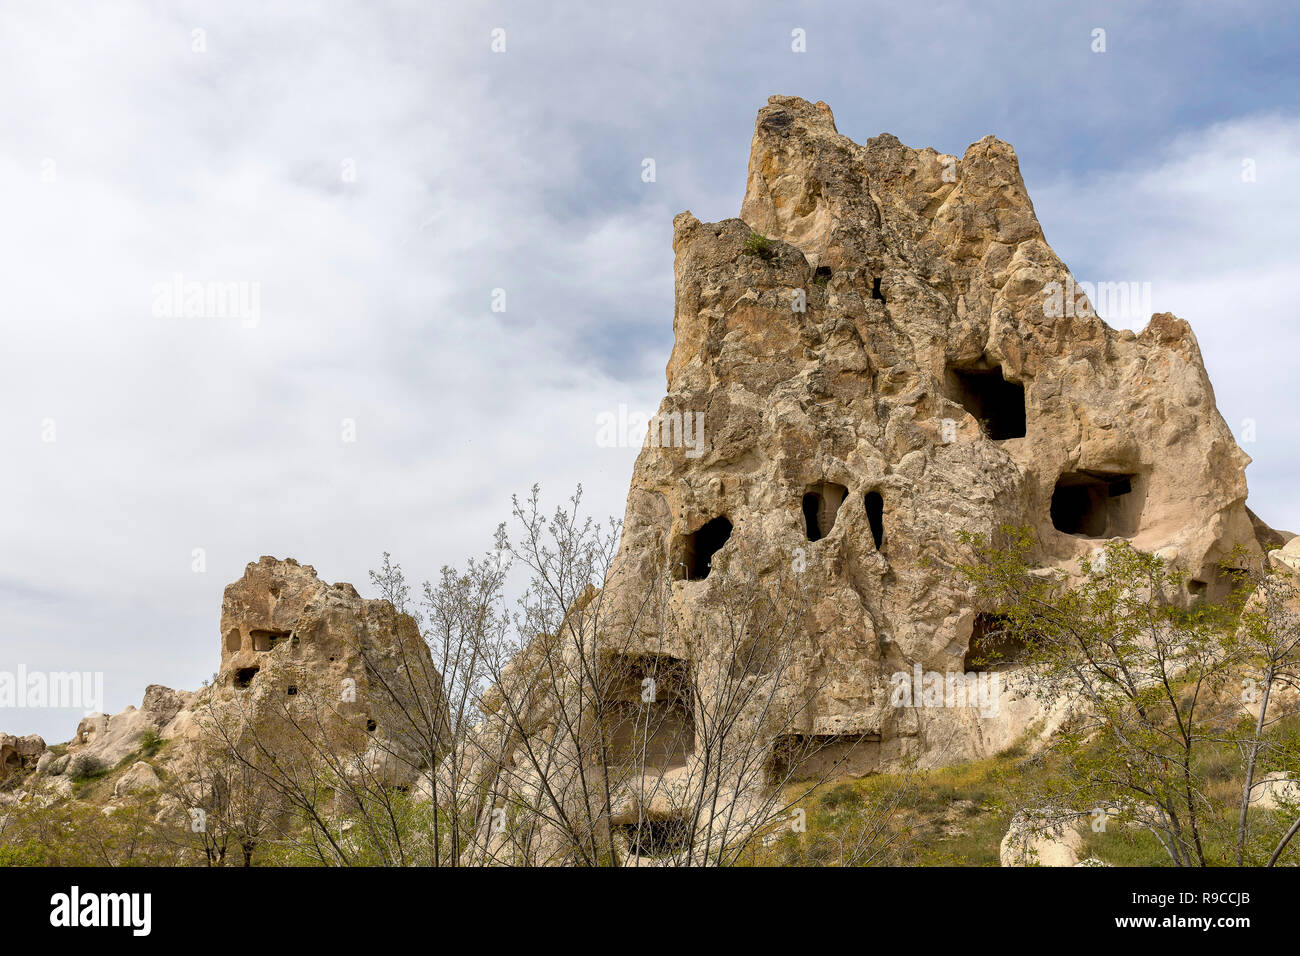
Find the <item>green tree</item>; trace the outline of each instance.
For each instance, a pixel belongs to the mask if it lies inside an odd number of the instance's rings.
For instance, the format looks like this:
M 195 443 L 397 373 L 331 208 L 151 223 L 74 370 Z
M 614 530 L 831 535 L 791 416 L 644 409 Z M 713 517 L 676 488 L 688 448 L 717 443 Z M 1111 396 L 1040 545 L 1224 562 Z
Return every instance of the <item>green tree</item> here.
M 1048 710 L 1064 719 L 1041 758 L 1056 771 L 1023 797 L 1044 829 L 1104 818 L 1146 828 L 1157 837 L 1174 866 L 1205 865 L 1216 859 L 1246 860 L 1249 806 L 1260 762 L 1275 766 L 1288 752 L 1277 729 L 1296 714 L 1294 706 L 1277 706 L 1276 690 L 1295 679 L 1296 630 L 1283 571 L 1267 566 L 1243 573 L 1229 595 L 1218 603 L 1189 598 L 1185 573 L 1158 557 L 1115 539 L 1080 564 L 1079 576 L 1030 564 L 1036 541 L 1027 529 L 1003 527 L 995 544 L 979 536 L 965 536 L 977 559 L 957 570 L 973 587 L 978 604 L 1003 616 L 1008 634 L 1024 647 L 1029 687 Z M 1224 749 L 1238 748 L 1242 755 L 1239 807 L 1211 775 Z M 1262 700 L 1256 720 L 1243 722 L 1241 685 L 1253 675 Z M 1211 837 L 1231 830 L 1230 819 L 1237 817 L 1236 836 L 1217 858 L 1207 844 Z M 1276 863 L 1300 822 L 1273 845 L 1270 863 Z

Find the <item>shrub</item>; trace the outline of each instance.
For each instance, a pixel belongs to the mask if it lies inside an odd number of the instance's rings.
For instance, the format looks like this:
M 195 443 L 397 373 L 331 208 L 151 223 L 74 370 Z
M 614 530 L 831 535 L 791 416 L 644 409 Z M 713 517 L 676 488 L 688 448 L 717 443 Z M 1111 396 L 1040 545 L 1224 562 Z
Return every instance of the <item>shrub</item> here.
M 765 260 L 771 259 L 775 254 L 775 249 L 770 239 L 759 232 L 752 232 L 746 240 L 744 247 L 746 253 L 757 256 Z

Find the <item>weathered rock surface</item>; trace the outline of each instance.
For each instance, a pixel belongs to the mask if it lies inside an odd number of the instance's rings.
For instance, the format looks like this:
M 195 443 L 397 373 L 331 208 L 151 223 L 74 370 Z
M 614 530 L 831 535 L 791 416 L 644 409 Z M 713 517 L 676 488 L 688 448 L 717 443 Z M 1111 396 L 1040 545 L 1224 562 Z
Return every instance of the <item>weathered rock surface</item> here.
M 365 767 L 376 779 L 392 785 L 409 785 L 432 761 L 428 731 L 445 711 L 441 680 L 414 618 L 396 611 L 388 601 L 362 599 L 351 584 L 321 582 L 313 568 L 294 561 L 265 557 L 248 565 L 242 578 L 225 588 L 220 627 L 222 638 L 221 670 L 211 696 L 210 711 L 217 715 L 236 715 L 256 726 L 270 745 L 303 746 L 303 727 L 339 754 L 362 753 Z M 190 724 L 183 713 L 172 721 L 178 726 Z
M 251 728 L 268 751 L 291 757 L 321 748 L 343 760 L 353 757 L 374 782 L 406 786 L 433 762 L 427 729 L 438 717 L 413 722 L 409 714 L 445 714 L 440 677 L 413 618 L 396 612 L 388 601 L 362 599 L 351 585 L 323 583 L 312 567 L 265 557 L 247 566 L 243 577 L 226 588 L 221 615 L 221 670 L 213 684 L 193 693 L 150 684 L 139 707 L 129 706 L 116 715 L 94 714 L 84 718 L 62 754 L 47 753 L 40 738 L 0 738 L 7 764 L 39 772 L 46 787 L 70 796 L 70 781 L 117 769 L 149 743 L 158 756 L 133 762 L 112 783 L 114 798 L 161 786 L 156 766 L 183 779 L 194 771 L 201 743 L 225 735 L 233 742 Z
M 161 685 L 148 685 L 140 708 L 131 705 L 115 715 L 93 714 L 80 721 L 75 737 L 68 744 L 65 761 L 51 761 L 41 771 L 54 776 L 66 774 L 74 778 L 112 769 L 140 749 L 147 736 L 162 738 L 170 721 L 196 698 L 194 693 L 179 692 Z
M 700 564 L 701 528 L 724 516 L 732 529 L 718 552 L 734 566 L 782 570 L 803 554 L 816 598 L 808 617 L 803 690 L 815 700 L 804 722 L 812 735 L 876 735 L 880 768 L 911 754 L 951 761 L 988 755 L 1012 742 L 1036 715 L 1033 708 L 1004 703 L 995 717 L 960 708 L 900 708 L 889 705 L 889 675 L 921 668 L 943 674 L 967 671 L 973 643 L 998 609 L 977 607 L 952 567 L 971 557 L 958 532 L 994 535 L 1000 525 L 1030 525 L 1040 540 L 1038 563 L 1069 570 L 1111 536 L 1164 554 L 1190 573 L 1196 592 L 1217 595 L 1229 587 L 1216 565 L 1238 545 L 1255 555 L 1261 549 L 1246 505 L 1245 456 L 1219 413 L 1194 335 L 1185 321 L 1157 313 L 1140 334 L 1112 329 L 1095 314 L 1043 237 L 1011 146 L 987 136 L 959 158 L 907 147 L 888 133 L 857 145 L 837 132 L 828 106 L 774 96 L 758 115 L 741 218 L 710 224 L 684 213 L 675 218 L 675 337 L 660 416 L 702 414 L 703 440 L 694 450 L 661 440 L 642 449 L 632 478 L 621 547 L 604 599 L 632 607 L 667 567 L 677 576 L 668 613 L 686 620 L 708 621 L 726 574 Z
M 0 782 L 14 776 L 24 775 L 34 770 L 44 754 L 46 749 L 45 741 L 38 735 L 17 736 L 9 734 L 0 734 Z
M 119 798 L 137 792 L 156 789 L 161 785 L 161 781 L 154 769 L 148 762 L 138 761 L 116 780 L 114 787 L 114 796 Z
M 1246 510 L 1245 456 L 1218 412 L 1195 337 L 1187 323 L 1167 313 L 1153 315 L 1142 333 L 1115 330 L 1099 319 L 1043 236 L 1010 145 L 988 136 L 957 157 L 907 147 L 887 133 L 859 145 L 838 134 L 828 106 L 774 96 L 758 114 L 740 218 L 704 224 L 686 211 L 674 219 L 676 305 L 666 393 L 633 473 L 619 550 L 598 598 L 601 622 L 583 637 L 599 660 L 654 661 L 688 675 L 692 693 L 676 726 L 694 734 L 750 688 L 773 685 L 758 713 L 741 717 L 762 736 L 773 713 L 794 713 L 794 723 L 766 741 L 775 767 L 787 742 L 817 743 L 810 776 L 853 774 L 985 757 L 1011 746 L 1032 727 L 1045 736 L 1063 714 L 1043 714 L 1031 695 L 1017 695 L 1015 648 L 998 645 L 997 608 L 977 606 L 955 566 L 975 557 L 962 533 L 996 539 L 1002 526 L 1028 526 L 1036 533 L 1038 566 L 1072 573 L 1107 540 L 1120 536 L 1189 572 L 1189 600 L 1226 593 L 1232 582 L 1218 564 L 1239 547 L 1248 560 L 1285 539 Z M 573 669 L 571 655 L 545 634 L 511 663 L 501 684 L 483 697 L 490 718 L 478 732 L 479 757 L 461 786 L 513 794 L 505 803 L 526 805 L 541 787 L 525 758 L 575 719 L 532 693 L 540 674 Z M 737 593 L 787 594 L 792 570 L 809 605 L 780 647 L 793 657 L 777 682 L 767 671 L 738 668 L 733 609 Z M 699 803 L 701 754 L 688 741 L 652 774 L 621 784 L 611 803 L 610 826 L 670 822 L 674 810 Z M 1080 834 L 1066 831 L 1004 845 L 1004 857 L 1066 866 L 1079 862 Z M 916 683 L 969 674 L 989 683 L 975 696 L 926 699 Z M 587 758 L 575 742 L 553 764 L 571 774 Z M 900 704 L 894 693 L 899 675 L 912 676 L 916 695 Z M 721 780 L 739 805 L 753 790 Z M 512 700 L 510 719 L 499 719 L 502 699 Z
M 1065 825 L 1049 827 L 1024 815 L 1017 815 L 1000 844 L 1000 864 L 1005 867 L 1032 866 L 1057 867 L 1071 867 L 1083 864 L 1097 865 L 1095 861 L 1080 860 L 1085 841 L 1076 827 Z

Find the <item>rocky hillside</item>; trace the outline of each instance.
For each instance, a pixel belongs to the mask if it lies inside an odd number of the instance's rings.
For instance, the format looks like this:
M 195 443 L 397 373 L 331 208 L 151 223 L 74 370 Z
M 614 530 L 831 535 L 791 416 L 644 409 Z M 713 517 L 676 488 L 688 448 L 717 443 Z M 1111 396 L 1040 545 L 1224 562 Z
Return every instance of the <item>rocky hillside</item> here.
M 1074 575 L 1104 541 L 1121 538 L 1186 573 L 1185 603 L 1219 599 L 1231 589 L 1225 558 L 1257 562 L 1265 547 L 1287 541 L 1246 509 L 1245 456 L 1219 413 L 1192 328 L 1170 313 L 1155 314 L 1140 334 L 1108 327 L 1045 240 L 1010 145 L 986 136 L 958 157 L 906 146 L 886 133 L 858 145 L 837 132 L 829 106 L 777 95 L 758 112 L 740 218 L 705 224 L 686 211 L 674 219 L 675 307 L 665 395 L 634 470 L 618 550 L 606 574 L 563 594 L 562 616 L 503 669 L 456 679 L 466 695 L 487 685 L 463 738 L 449 725 L 443 680 L 415 621 L 386 601 L 363 599 L 351 585 L 322 583 L 311 567 L 264 557 L 226 589 L 220 620 L 220 673 L 195 693 L 150 686 L 140 708 L 85 718 L 69 742 L 47 749 L 41 738 L 0 736 L 0 810 L 27 802 L 85 801 L 112 808 L 135 792 L 162 792 L 157 819 L 184 812 L 186 781 L 205 780 L 205 740 L 216 739 L 303 806 L 295 774 L 309 763 L 362 793 L 395 790 L 443 810 L 442 793 L 483 837 L 482 860 L 573 860 L 573 815 L 597 818 L 610 845 L 641 858 L 641 844 L 692 848 L 681 834 L 722 827 L 722 816 L 764 824 L 763 793 L 799 776 L 858 777 L 992 759 L 1051 733 L 1056 715 L 1013 693 L 963 706 L 899 705 L 892 695 L 898 674 L 995 675 L 1011 690 L 1021 678 L 1016 646 L 998 644 L 1000 608 L 980 605 L 953 569 L 973 559 L 972 536 L 996 537 L 1005 525 L 1033 530 L 1036 568 Z M 587 779 L 594 752 L 637 756 L 637 768 L 607 781 L 595 812 Z

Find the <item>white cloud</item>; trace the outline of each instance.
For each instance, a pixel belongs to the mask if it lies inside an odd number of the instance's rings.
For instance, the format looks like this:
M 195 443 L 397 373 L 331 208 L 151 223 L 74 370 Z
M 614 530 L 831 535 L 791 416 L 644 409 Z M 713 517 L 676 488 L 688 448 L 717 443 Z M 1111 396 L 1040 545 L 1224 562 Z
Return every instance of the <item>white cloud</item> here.
M 73 12 L 21 7 L 0 41 L 0 84 L 28 92 L 0 106 L 7 141 L 0 149 L 0 261 L 19 265 L 5 274 L 0 436 L 8 458 L 0 478 L 8 546 L 0 555 L 0 635 L 6 659 L 33 669 L 105 671 L 109 709 L 137 702 L 147 681 L 193 687 L 215 667 L 221 589 L 263 552 L 316 564 L 323 577 L 368 586 L 365 571 L 390 549 L 419 576 L 486 548 L 514 493 L 538 479 L 557 500 L 585 480 L 594 513 L 620 515 L 635 450 L 596 447 L 595 412 L 622 402 L 653 405 L 662 386 L 649 356 L 636 356 L 616 380 L 573 343 L 597 306 L 646 307 L 649 271 L 660 274 L 660 300 L 671 302 L 669 227 L 646 236 L 636 206 L 591 222 L 555 223 L 542 207 L 552 177 L 571 173 L 573 146 L 487 107 L 460 54 L 428 56 L 440 22 L 411 14 L 402 25 L 339 6 L 309 22 L 264 8 L 156 16 L 148 4 Z M 262 316 L 254 329 L 228 319 L 159 319 L 151 313 L 154 286 L 180 273 L 188 280 L 259 282 Z M 70 737 L 76 714 L 9 714 L 4 728 Z M 574 292 L 587 313 L 547 294 L 566 269 L 589 272 L 598 288 Z M 489 291 L 498 284 L 510 290 L 506 315 L 489 312 Z M 546 144 L 545 163 L 519 162 L 529 142 Z M 207 29 L 207 53 L 190 50 L 193 24 Z M 191 572 L 192 549 L 206 549 L 207 573 Z M 356 443 L 341 441 L 341 420 L 356 421 Z M 45 421 L 53 420 L 56 441 L 41 441 Z M 345 160 L 355 162 L 356 182 L 343 179 Z
M 1300 355 L 1300 326 L 1295 317 L 1296 250 L 1300 248 L 1300 116 L 1270 114 L 1249 116 L 1178 135 L 1147 164 L 1083 178 L 1067 177 L 1029 187 L 1049 241 L 1081 280 L 1150 282 L 1153 311 L 1170 311 L 1189 321 L 1197 336 L 1224 417 L 1253 461 L 1247 473 L 1251 507 L 1271 525 L 1300 532 L 1300 501 L 1293 492 L 1293 477 L 1300 468 L 1300 424 L 1293 410 L 1296 355 Z M 1243 160 L 1254 160 L 1255 182 L 1243 180 Z M 1244 423 L 1253 420 L 1257 439 L 1250 443 Z M 1115 323 L 1140 328 L 1145 321 Z
M 554 502 L 583 482 L 593 514 L 620 516 L 636 450 L 596 447 L 598 412 L 656 408 L 671 340 L 671 217 L 686 206 L 707 220 L 737 213 L 753 112 L 774 91 L 828 99 L 853 135 L 941 126 L 945 136 L 984 135 L 1010 105 L 1031 106 L 1021 83 L 1079 40 L 1039 16 L 1028 56 L 989 57 L 983 40 L 1011 43 L 997 16 L 977 21 L 905 8 L 809 18 L 810 53 L 790 54 L 786 16 L 732 4 L 734 18 L 703 17 L 694 5 L 641 9 L 616 22 L 559 7 L 467 8 L 422 3 L 229 3 L 9 4 L 0 48 L 0 261 L 6 265 L 0 308 L 0 445 L 5 549 L 0 549 L 0 666 L 105 671 L 108 709 L 137 703 L 148 681 L 192 688 L 215 667 L 221 588 L 261 554 L 290 555 L 368 591 L 366 572 L 389 549 L 418 577 L 486 548 L 514 493 L 539 480 Z M 1282 397 L 1295 344 L 1282 280 L 1297 218 L 1295 125 L 1283 117 L 1262 117 L 1192 135 L 1149 169 L 1031 188 L 1050 240 L 1084 277 L 1150 279 L 1157 307 L 1183 313 L 1196 327 L 1229 421 L 1251 414 L 1260 422 L 1251 481 L 1266 519 L 1300 528 L 1285 488 L 1297 442 Z M 192 280 L 260 282 L 261 322 L 156 319 L 151 313 L 153 287 L 179 273 Z M 69 737 L 76 714 L 0 715 L 0 730 Z M 1014 121 L 1049 136 L 1067 122 L 1047 101 Z M 918 72 L 905 38 L 925 34 L 947 67 Z M 1259 183 L 1236 188 L 1240 155 L 1258 158 Z M 870 38 L 869 80 L 843 68 Z M 506 25 L 510 53 L 493 58 L 487 31 Z M 643 157 L 657 159 L 658 183 L 639 181 Z M 494 287 L 507 289 L 508 312 L 488 310 Z M 207 573 L 190 572 L 193 548 L 207 549 Z M 339 441 L 342 418 L 356 420 L 357 442 Z M 1066 70 L 1056 82 L 1095 82 L 1093 74 Z M 193 29 L 205 29 L 207 52 L 192 52 Z M 41 442 L 44 420 L 54 420 L 58 440 Z M 998 99 L 992 83 L 1013 84 L 1017 95 Z

